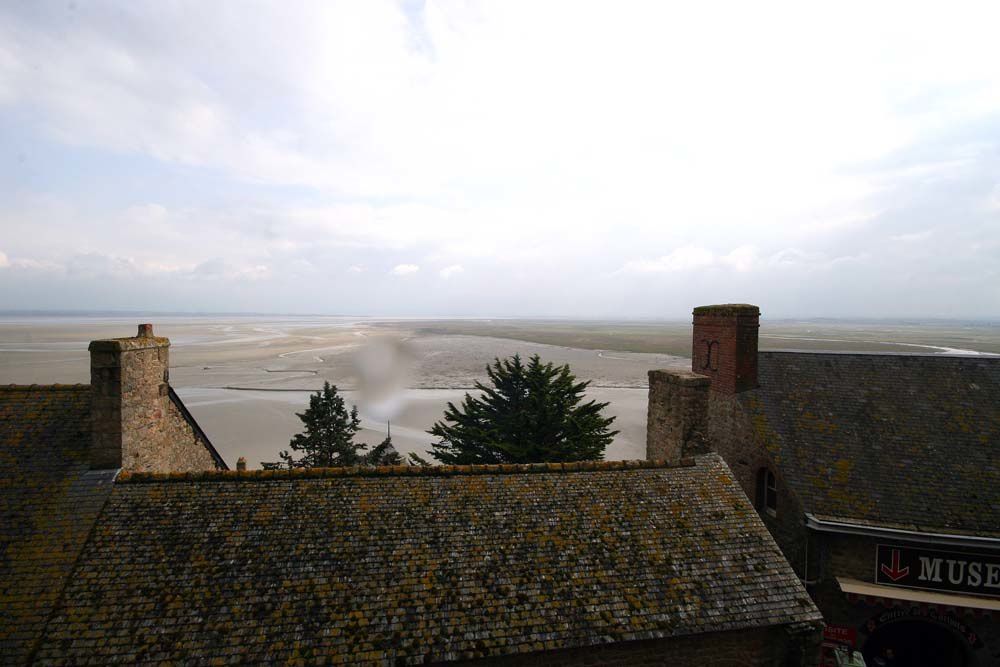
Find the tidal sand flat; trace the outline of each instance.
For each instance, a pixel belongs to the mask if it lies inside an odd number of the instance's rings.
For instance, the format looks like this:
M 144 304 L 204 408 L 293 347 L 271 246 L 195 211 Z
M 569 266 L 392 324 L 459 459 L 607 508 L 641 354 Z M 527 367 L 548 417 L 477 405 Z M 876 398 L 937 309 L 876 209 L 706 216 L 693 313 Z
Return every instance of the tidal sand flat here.
M 227 461 L 232 463 L 240 456 L 246 457 L 249 467 L 259 467 L 261 461 L 277 461 L 277 451 L 287 448 L 290 438 L 301 429 L 301 423 L 294 413 L 302 411 L 308 403 L 309 392 L 232 391 L 218 388 L 188 387 L 177 391 Z M 434 438 L 425 431 L 436 421 L 440 420 L 448 402 L 460 403 L 466 391 L 452 389 L 410 389 L 405 392 L 404 406 L 390 426 L 362 412 L 362 428 L 356 440 L 373 446 L 383 440 L 389 427 L 394 445 L 402 455 L 412 452 L 425 455 Z M 626 460 L 644 457 L 647 390 L 634 388 L 597 388 L 588 392 L 588 398 L 610 403 L 606 413 L 617 417 L 614 428 L 620 431 L 604 457 L 609 460 Z M 360 402 L 357 392 L 348 391 L 342 393 L 349 404 Z
M 348 403 L 360 405 L 363 428 L 358 441 L 378 444 L 390 428 L 394 444 L 401 453 L 426 453 L 433 439 L 426 431 L 442 416 L 449 401 L 459 403 L 477 381 L 486 379 L 485 366 L 498 357 L 539 354 L 546 361 L 569 364 L 579 378 L 593 381 L 587 398 L 610 403 L 608 413 L 618 417 L 614 426 L 620 432 L 605 454 L 610 460 L 642 457 L 645 445 L 646 373 L 651 368 L 686 366 L 687 360 L 669 355 L 590 350 L 509 339 L 415 332 L 404 321 L 376 322 L 367 318 L 149 317 L 120 318 L 2 318 L 0 324 L 0 381 L 7 383 L 89 383 L 89 340 L 132 335 L 138 320 L 153 319 L 156 333 L 171 338 L 171 383 L 229 464 L 244 455 L 252 468 L 274 459 L 302 427 L 296 414 L 307 407 L 309 394 L 327 381 L 340 386 Z M 384 409 L 371 411 L 359 389 L 358 356 L 382 339 L 404 347 L 410 372 L 388 425 Z
M 349 403 L 358 403 L 364 424 L 358 440 L 372 444 L 380 443 L 389 427 L 397 450 L 425 454 L 433 439 L 426 431 L 441 417 L 448 402 L 459 402 L 478 380 L 486 380 L 485 367 L 497 357 L 540 355 L 545 361 L 569 365 L 579 379 L 592 381 L 587 398 L 609 403 L 608 413 L 616 416 L 614 428 L 620 431 L 606 453 L 607 459 L 629 459 L 644 456 L 647 373 L 651 368 L 689 368 L 690 326 L 688 322 L 581 322 L 525 320 L 452 320 L 430 321 L 353 317 L 193 316 L 128 316 L 107 317 L 0 316 L 0 383 L 89 383 L 88 342 L 93 339 L 133 335 L 137 321 L 154 321 L 156 334 L 171 338 L 171 382 L 229 464 L 244 455 L 252 468 L 274 459 L 302 425 L 295 413 L 306 409 L 309 394 L 327 381 L 340 387 Z M 783 322 L 762 325 L 761 348 L 910 353 L 1000 354 L 1000 327 L 987 323 Z M 380 346 L 393 348 L 407 371 L 391 410 L 371 402 L 363 390 L 362 358 Z

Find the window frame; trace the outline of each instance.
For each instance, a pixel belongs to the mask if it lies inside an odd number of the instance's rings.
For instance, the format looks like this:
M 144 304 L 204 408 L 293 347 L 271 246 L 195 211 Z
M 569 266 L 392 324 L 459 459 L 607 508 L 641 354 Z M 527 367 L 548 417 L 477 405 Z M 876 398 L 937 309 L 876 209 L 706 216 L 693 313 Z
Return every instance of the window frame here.
M 777 481 L 774 473 L 768 466 L 763 466 L 758 469 L 756 479 L 756 499 L 755 506 L 759 513 L 767 515 L 771 517 L 777 517 Z
M 770 469 L 766 469 L 765 481 L 764 500 L 765 510 L 768 515 L 772 517 L 777 517 L 777 487 L 776 478 L 774 474 Z

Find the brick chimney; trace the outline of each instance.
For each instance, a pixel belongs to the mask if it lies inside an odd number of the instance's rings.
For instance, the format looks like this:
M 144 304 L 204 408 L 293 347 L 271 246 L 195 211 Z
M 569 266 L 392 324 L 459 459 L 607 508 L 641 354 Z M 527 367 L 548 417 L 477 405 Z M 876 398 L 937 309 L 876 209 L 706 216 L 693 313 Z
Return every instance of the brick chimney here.
M 139 324 L 137 337 L 92 341 L 89 346 L 91 358 L 92 428 L 91 467 L 95 469 L 123 468 L 129 470 L 141 470 L 150 468 L 149 461 L 166 442 L 170 404 L 168 378 L 170 339 L 154 336 L 152 324 Z
M 711 377 L 711 390 L 724 394 L 735 394 L 757 387 L 757 355 L 758 349 L 759 307 L 747 304 L 723 304 L 696 307 L 693 312 L 692 371 Z

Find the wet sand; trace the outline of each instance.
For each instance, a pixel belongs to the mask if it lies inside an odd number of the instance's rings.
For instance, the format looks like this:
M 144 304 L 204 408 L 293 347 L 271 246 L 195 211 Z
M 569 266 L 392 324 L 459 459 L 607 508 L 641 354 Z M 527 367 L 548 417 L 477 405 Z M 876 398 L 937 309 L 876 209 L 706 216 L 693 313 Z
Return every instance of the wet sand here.
M 253 468 L 264 460 L 274 460 L 302 425 L 296 415 L 307 407 L 309 394 L 328 381 L 338 386 L 361 409 L 364 429 L 357 439 L 374 445 L 383 439 L 389 414 L 393 441 L 399 451 L 425 453 L 433 438 L 425 432 L 440 418 L 449 400 L 458 403 L 477 380 L 486 380 L 485 366 L 496 357 L 540 355 L 544 361 L 569 365 L 578 379 L 591 381 L 588 398 L 609 403 L 608 413 L 617 417 L 614 427 L 621 431 L 605 454 L 607 459 L 635 459 L 644 455 L 647 372 L 653 368 L 688 368 L 690 360 L 665 352 L 615 350 L 617 340 L 625 350 L 681 350 L 690 344 L 690 323 L 594 323 L 464 320 L 425 321 L 335 317 L 161 317 L 30 317 L 0 316 L 0 383 L 89 383 L 89 340 L 134 335 L 137 321 L 153 321 L 156 334 L 171 338 L 171 382 L 230 466 L 242 455 Z M 949 352 L 1000 352 L 1000 326 L 986 323 L 876 324 L 808 323 L 772 323 L 761 330 L 761 347 L 932 353 Z M 387 347 L 399 354 L 392 363 L 409 370 L 396 379 L 401 389 L 389 411 L 362 394 L 364 374 L 358 360 Z
M 357 440 L 375 445 L 386 436 L 385 414 L 375 414 L 359 391 L 358 354 L 380 341 L 392 341 L 405 349 L 411 369 L 391 422 L 392 442 L 401 453 L 425 453 L 433 439 L 426 431 L 441 417 L 449 401 L 460 402 L 467 390 L 486 377 L 484 368 L 496 357 L 539 354 L 545 362 L 568 363 L 579 379 L 593 382 L 587 398 L 610 403 L 608 414 L 615 415 L 618 435 L 605 454 L 608 459 L 641 458 L 645 447 L 646 373 L 650 368 L 685 367 L 688 361 L 671 355 L 611 352 L 475 336 L 417 334 L 404 321 L 376 322 L 362 318 L 202 318 L 154 317 L 156 334 L 171 338 L 171 383 L 230 466 L 242 455 L 251 467 L 276 458 L 302 426 L 296 414 L 307 407 L 309 394 L 328 381 L 339 386 L 350 404 L 359 404 L 364 426 Z M 133 335 L 138 318 L 0 318 L 0 383 L 85 383 L 89 381 L 89 356 L 85 348 L 92 339 Z
M 191 387 L 178 390 L 185 403 L 230 464 L 240 456 L 245 456 L 250 467 L 258 467 L 261 461 L 277 460 L 277 451 L 287 448 L 289 439 L 301 429 L 301 423 L 294 413 L 302 411 L 308 402 L 308 392 L 233 391 L 224 389 Z M 391 434 L 395 448 L 404 455 L 410 452 L 425 454 L 434 438 L 425 431 L 436 421 L 440 419 L 449 401 L 459 403 L 465 394 L 465 390 L 445 389 L 413 389 L 406 391 L 406 406 L 391 424 Z M 609 460 L 643 458 L 645 449 L 646 389 L 599 388 L 588 392 L 588 398 L 610 403 L 606 413 L 617 416 L 614 428 L 621 431 L 604 455 Z M 362 412 L 362 428 L 355 441 L 376 445 L 386 436 L 386 424 Z M 348 403 L 358 402 L 357 392 L 342 392 Z

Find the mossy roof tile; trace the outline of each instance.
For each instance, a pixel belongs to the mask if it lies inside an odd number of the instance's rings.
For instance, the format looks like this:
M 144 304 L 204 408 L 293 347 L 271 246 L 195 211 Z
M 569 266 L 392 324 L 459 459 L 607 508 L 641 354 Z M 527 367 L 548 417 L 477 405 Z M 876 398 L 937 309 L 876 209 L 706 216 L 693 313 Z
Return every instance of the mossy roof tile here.
M 215 472 L 183 478 L 152 475 L 128 475 L 115 488 L 95 526 L 37 654 L 40 660 L 71 663 L 86 657 L 132 661 L 151 654 L 179 662 L 189 656 L 239 655 L 242 661 L 285 661 L 304 654 L 331 662 L 420 663 L 600 644 L 640 637 L 660 637 L 819 620 L 819 614 L 720 458 L 710 454 L 672 467 L 646 462 L 636 465 L 451 467 L 412 471 L 321 471 L 299 476 Z M 75 646 L 70 641 L 88 635 L 125 638 L 124 644 Z M 762 567 L 747 568 L 746 557 Z
M 787 483 L 803 504 L 805 511 L 820 517 L 876 526 L 946 533 L 1000 536 L 1000 358 L 887 354 L 774 352 L 760 352 L 758 374 L 761 388 L 738 395 L 751 417 L 756 437 L 761 440 Z
M 46 622 L 96 516 L 111 489 L 114 471 L 90 471 L 88 463 L 90 440 L 90 387 L 86 385 L 0 385 L 0 655 L 4 664 L 23 664 L 40 638 Z

